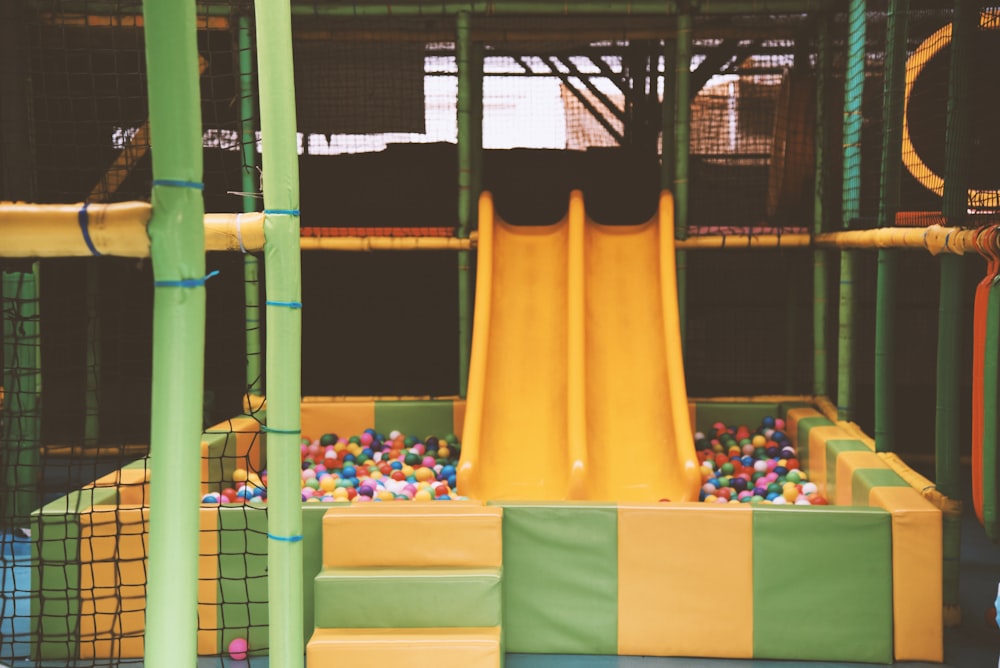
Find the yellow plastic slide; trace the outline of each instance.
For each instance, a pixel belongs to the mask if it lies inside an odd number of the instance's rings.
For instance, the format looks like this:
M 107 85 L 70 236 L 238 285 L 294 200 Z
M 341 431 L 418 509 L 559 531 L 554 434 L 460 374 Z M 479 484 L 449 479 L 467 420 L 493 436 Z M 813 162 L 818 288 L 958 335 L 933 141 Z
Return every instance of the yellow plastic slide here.
M 687 404 L 679 334 L 671 198 L 664 193 L 658 218 L 637 226 L 604 226 L 586 219 L 581 192 L 573 192 L 567 217 L 554 225 L 539 227 L 513 226 L 496 218 L 489 193 L 480 201 L 478 268 L 471 363 L 458 490 L 470 498 L 496 500 L 678 501 L 696 499 L 700 481 Z

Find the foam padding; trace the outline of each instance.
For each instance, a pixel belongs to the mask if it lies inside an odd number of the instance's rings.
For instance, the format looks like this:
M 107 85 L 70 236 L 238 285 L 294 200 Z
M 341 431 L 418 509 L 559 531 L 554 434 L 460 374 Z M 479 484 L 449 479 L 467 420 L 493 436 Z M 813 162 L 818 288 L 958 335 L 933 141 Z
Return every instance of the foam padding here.
M 314 579 L 322 571 L 323 518 L 330 504 L 312 503 L 303 503 L 303 534 L 303 613 L 304 641 L 307 642 L 315 625 L 313 617 L 315 608 L 314 599 L 315 594 Z M 334 502 L 338 505 L 345 505 L 350 502 Z
M 830 503 L 837 505 L 854 505 L 849 502 L 843 503 L 837 501 L 838 495 L 846 490 L 847 499 L 851 499 L 851 478 L 841 479 L 837 473 L 837 461 L 840 456 L 845 453 L 861 452 L 870 453 L 871 449 L 859 439 L 841 439 L 833 438 L 826 441 L 825 454 L 826 459 L 825 468 L 828 473 L 826 481 L 827 485 L 826 489 Z M 858 505 L 867 506 L 867 502 Z
M 912 487 L 881 486 L 870 489 L 870 504 L 891 511 L 893 550 L 892 554 L 893 574 L 894 652 L 896 661 L 943 661 L 943 593 L 942 584 L 943 556 L 942 515 L 939 509 L 925 499 Z
M 464 428 L 464 424 L 467 404 L 465 399 L 455 399 L 453 402 L 453 418 L 452 433 L 458 436 L 461 440 Z
M 217 507 L 202 507 L 199 512 L 198 607 L 198 621 L 197 644 L 199 655 L 218 654 L 222 652 L 218 614 L 219 544 L 219 524 Z
M 829 440 L 849 438 L 849 434 L 840 427 L 832 424 L 818 424 L 811 426 L 800 423 L 799 431 L 806 434 L 807 438 L 805 448 L 800 444 L 797 451 L 805 466 L 810 480 L 817 485 L 819 494 L 830 500 L 830 495 L 827 485 L 828 474 L 826 452 L 826 444 Z M 803 423 L 809 423 L 807 418 Z
M 801 444 L 804 445 L 808 443 L 808 432 L 801 432 L 800 429 L 804 422 L 807 429 L 818 424 L 825 425 L 832 425 L 833 422 L 824 417 L 819 411 L 814 408 L 802 407 L 788 410 L 785 417 L 786 425 L 785 433 L 793 440 L 797 447 Z
M 430 435 L 443 437 L 451 433 L 454 428 L 454 409 L 452 400 L 400 400 L 396 401 L 376 401 L 375 405 L 374 428 L 378 431 L 387 433 L 392 430 L 399 430 L 408 435 L 420 438 Z
M 796 506 L 755 506 L 753 510 L 753 578 L 754 658 L 890 663 L 893 655 L 891 517 L 882 509 Z
M 30 612 L 32 619 L 38 622 L 31 627 L 32 657 L 40 659 L 64 659 L 78 657 L 79 639 L 78 629 L 80 608 L 80 516 L 74 511 L 82 505 L 79 499 L 81 495 L 92 496 L 95 490 L 73 492 L 50 503 L 33 513 L 32 520 L 31 562 L 32 568 L 31 581 L 38 594 L 30 597 Z
M 891 468 L 868 468 L 854 470 L 852 477 L 852 505 L 859 506 L 871 505 L 870 501 L 872 490 L 877 487 L 909 487 L 908 483 Z
M 455 568 L 419 569 L 358 568 L 354 569 L 325 569 L 315 579 L 315 626 L 322 628 L 403 628 L 482 627 L 500 626 L 502 617 L 501 572 L 500 568 L 484 569 Z
M 330 508 L 323 518 L 323 564 L 325 568 L 378 566 L 389 567 L 437 566 L 442 567 L 499 567 L 503 561 L 502 540 L 502 508 L 469 501 L 454 502 L 358 504 Z
M 79 655 L 81 659 L 102 658 L 139 658 L 143 656 L 144 642 L 146 565 L 145 556 L 148 552 L 148 532 L 149 508 L 107 507 L 81 515 L 80 556 L 80 588 L 81 596 L 79 634 Z
M 503 502 L 504 632 L 507 651 L 529 653 L 584 654 L 617 654 L 618 592 L 618 550 L 617 507 L 613 505 L 580 503 L 542 504 Z
M 734 623 L 724 623 L 724 641 L 720 641 L 720 634 L 705 633 L 705 629 L 720 628 L 719 598 L 706 590 L 705 573 L 724 574 L 726 601 L 750 601 L 753 596 L 752 512 L 749 504 L 727 504 L 721 507 L 702 504 L 620 505 L 618 512 L 619 609 L 618 626 L 618 654 L 627 655 L 668 656 L 710 656 L 724 658 L 752 658 L 754 618 L 747 611 L 731 618 Z M 724 537 L 725 549 L 698 549 L 697 545 L 708 545 Z
M 202 436 L 202 492 L 218 491 L 220 484 L 231 482 L 234 470 L 238 468 L 259 472 L 266 455 L 264 441 L 260 433 L 260 424 L 256 417 L 239 416 L 210 427 Z
M 752 430 L 758 426 L 762 418 L 766 416 L 779 416 L 777 403 L 751 402 L 697 402 L 696 407 L 696 417 L 693 423 L 696 430 L 708 433 L 711 429 L 713 424 L 720 421 L 731 427 L 745 425 Z
M 373 668 L 385 666 L 424 666 L 436 668 L 500 668 L 502 664 L 501 635 L 499 627 L 484 628 L 392 629 L 316 629 L 306 648 L 306 668 L 327 668 L 335 666 L 350 666 L 356 668 Z
M 366 429 L 375 427 L 375 400 L 356 400 L 338 401 L 332 400 L 320 402 L 301 402 L 301 428 L 303 437 L 318 439 L 326 433 L 335 433 L 339 436 L 347 437 L 360 434 Z
M 245 505 L 226 505 L 219 508 L 219 590 L 218 601 L 219 626 L 222 630 L 222 646 L 227 647 L 232 640 L 238 637 L 246 638 L 251 648 L 268 646 L 268 608 L 267 559 L 268 555 L 267 534 L 268 530 L 266 509 Z

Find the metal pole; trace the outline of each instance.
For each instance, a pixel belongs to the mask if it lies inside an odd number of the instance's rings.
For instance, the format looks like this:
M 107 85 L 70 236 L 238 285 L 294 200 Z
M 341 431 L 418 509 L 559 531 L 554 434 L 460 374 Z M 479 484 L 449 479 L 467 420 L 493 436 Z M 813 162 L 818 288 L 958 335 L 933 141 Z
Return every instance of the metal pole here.
M 832 82 L 832 62 L 830 28 L 831 16 L 825 13 L 820 19 L 817 32 L 815 156 L 813 234 L 818 235 L 824 232 L 826 225 L 826 160 L 828 131 L 827 98 Z M 827 375 L 828 358 L 826 333 L 828 316 L 829 298 L 830 253 L 822 248 L 816 248 L 813 253 L 813 395 L 818 396 L 828 396 L 829 391 Z
M 675 128 L 674 185 L 673 189 L 675 218 L 675 238 L 682 241 L 688 237 L 688 176 L 690 141 L 691 108 L 690 91 L 692 43 L 692 17 L 688 12 L 678 16 L 678 26 L 676 43 L 677 49 L 675 68 Z M 686 299 L 687 274 L 686 251 L 676 250 L 679 320 L 681 335 L 682 349 L 686 348 Z

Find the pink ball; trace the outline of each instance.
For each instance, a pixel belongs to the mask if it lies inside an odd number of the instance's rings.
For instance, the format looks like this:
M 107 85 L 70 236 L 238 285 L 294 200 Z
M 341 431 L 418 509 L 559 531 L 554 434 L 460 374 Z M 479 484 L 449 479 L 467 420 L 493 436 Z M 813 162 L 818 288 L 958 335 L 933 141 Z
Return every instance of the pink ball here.
M 416 454 L 423 455 L 426 451 L 426 446 L 421 443 L 416 443 L 411 449 L 412 452 Z
M 231 641 L 228 647 L 228 651 L 230 656 L 233 660 L 240 661 L 247 659 L 248 644 L 246 639 L 239 637 L 241 638 L 236 638 Z
M 373 437 L 371 433 L 366 431 L 361 434 L 359 438 L 361 445 L 365 447 L 369 446 L 373 441 Z
M 433 469 L 436 465 L 436 461 L 433 457 L 425 456 L 422 461 L 423 466 L 429 468 Z
M 786 426 L 785 420 L 778 417 L 775 421 L 775 429 L 778 430 L 784 430 Z

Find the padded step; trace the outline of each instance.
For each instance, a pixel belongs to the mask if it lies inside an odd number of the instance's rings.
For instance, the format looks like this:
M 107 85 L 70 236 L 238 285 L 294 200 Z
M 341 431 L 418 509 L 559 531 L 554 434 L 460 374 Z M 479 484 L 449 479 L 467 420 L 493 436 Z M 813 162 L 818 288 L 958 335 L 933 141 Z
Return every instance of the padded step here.
M 390 629 L 316 629 L 306 648 L 306 668 L 335 668 L 341 666 L 356 668 L 383 668 L 387 666 L 432 666 L 436 668 L 502 668 L 501 634 L 499 627 L 482 628 Z
M 315 626 L 322 628 L 373 628 L 488 627 L 500 625 L 502 616 L 501 569 L 467 569 L 443 568 L 399 569 L 369 568 L 365 569 L 326 569 L 315 578 Z
M 380 503 L 330 507 L 323 519 L 323 568 L 360 567 L 499 567 L 502 562 L 502 508 L 474 502 L 447 501 L 443 502 Z

